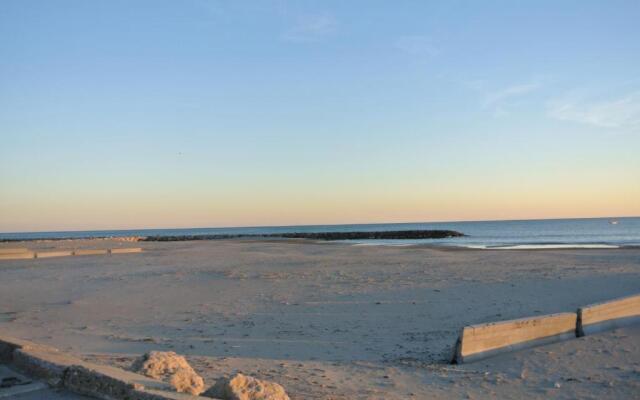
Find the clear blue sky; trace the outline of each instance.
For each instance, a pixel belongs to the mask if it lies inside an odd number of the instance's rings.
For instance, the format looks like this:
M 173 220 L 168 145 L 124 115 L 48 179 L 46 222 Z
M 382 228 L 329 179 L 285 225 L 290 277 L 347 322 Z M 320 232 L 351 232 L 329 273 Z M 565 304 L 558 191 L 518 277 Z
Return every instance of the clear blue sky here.
M 640 215 L 640 2 L 636 1 L 441 1 L 316 1 L 5 1 L 0 2 L 0 231 L 291 224 Z

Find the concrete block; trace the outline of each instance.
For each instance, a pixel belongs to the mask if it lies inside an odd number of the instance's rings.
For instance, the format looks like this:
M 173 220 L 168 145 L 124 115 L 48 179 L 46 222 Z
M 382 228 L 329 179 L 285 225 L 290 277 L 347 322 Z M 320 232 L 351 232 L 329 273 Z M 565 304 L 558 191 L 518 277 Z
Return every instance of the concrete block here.
M 133 392 L 136 399 L 141 400 L 201 400 L 205 399 L 210 400 L 215 400 L 215 399 L 207 397 L 196 396 L 183 393 L 172 392 L 162 391 L 150 389 L 145 389 L 137 390 L 137 389 Z
M 82 361 L 76 358 L 60 352 L 52 348 L 27 347 L 14 351 L 12 364 L 27 375 L 44 380 L 51 386 L 61 386 L 67 369 L 77 364 L 82 363 Z
M 73 252 L 75 256 L 90 255 L 104 255 L 108 254 L 108 249 L 78 249 Z
M 35 345 L 35 347 L 25 347 L 15 350 L 12 365 L 29 376 L 44 380 L 51 386 L 61 386 L 73 392 L 103 399 L 129 399 L 133 400 L 160 399 L 173 399 L 171 392 L 164 392 L 174 390 L 170 385 L 154 379 L 117 368 L 86 362 L 73 356 L 61 352 L 56 349 Z M 146 393 L 153 390 L 153 393 Z
M 173 390 L 170 385 L 160 381 L 127 371 L 112 367 L 88 363 L 84 363 L 81 365 L 75 365 L 69 368 L 66 373 L 64 379 L 64 387 L 74 392 L 107 400 L 118 399 L 145 400 L 165 399 L 169 397 L 160 397 L 147 392 L 154 389 L 159 394 L 164 394 L 164 391 L 169 391 Z
M 577 331 L 579 336 L 582 336 L 625 326 L 636 323 L 640 323 L 640 294 L 626 297 L 605 302 L 589 305 L 578 309 L 578 326 Z
M 26 252 L 18 253 L 14 253 L 0 254 L 0 260 L 7 260 L 26 259 L 31 259 L 35 258 L 35 253 L 33 252 L 28 251 Z
M 73 255 L 73 251 L 50 251 L 46 252 L 38 252 L 34 253 L 36 254 L 35 258 L 47 258 L 56 257 L 71 256 Z
M 577 313 L 560 313 L 498 322 L 481 324 L 464 327 L 456 345 L 456 351 L 453 361 L 458 363 L 471 362 L 505 352 L 527 348 L 576 337 L 576 331 Z
M 178 393 L 167 383 L 138 374 L 113 367 L 86 362 L 80 359 L 51 347 L 37 344 L 28 341 L 0 335 L 0 362 L 6 363 L 19 370 L 28 376 L 45 380 L 49 385 L 62 387 L 72 392 L 106 400 L 195 400 L 201 397 Z
M 26 347 L 34 345 L 33 343 L 28 341 L 4 335 L 0 335 L 0 363 L 10 363 L 13 359 L 13 355 L 14 351 Z
M 112 248 L 114 249 L 110 249 L 110 253 L 113 254 L 119 254 L 134 253 L 138 253 L 142 252 L 142 248 Z
M 8 385 L 0 385 L 0 399 L 15 399 L 19 396 L 29 393 L 38 392 L 49 388 L 44 382 L 35 381 L 5 366 L 0 364 L 0 382 L 6 379 L 10 382 Z M 27 398 L 37 398 L 32 396 Z
M 7 363 L 13 362 L 14 355 L 16 350 L 25 349 L 36 349 L 48 351 L 58 351 L 54 348 L 49 346 L 33 343 L 33 342 L 4 335 L 0 335 L 0 362 Z

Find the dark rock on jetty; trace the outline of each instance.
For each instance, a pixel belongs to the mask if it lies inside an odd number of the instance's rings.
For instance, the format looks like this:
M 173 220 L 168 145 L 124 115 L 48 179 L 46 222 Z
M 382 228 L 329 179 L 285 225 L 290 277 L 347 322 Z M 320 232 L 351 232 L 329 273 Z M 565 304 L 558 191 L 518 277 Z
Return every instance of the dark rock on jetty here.
M 365 231 L 357 232 L 307 232 L 279 233 L 258 235 L 256 234 L 242 234 L 232 235 L 228 234 L 208 235 L 191 235 L 169 236 L 150 236 L 141 240 L 145 241 L 179 241 L 202 240 L 239 239 L 266 238 L 284 238 L 307 239 L 332 241 L 339 240 L 388 239 L 436 239 L 466 236 L 460 232 L 449 230 L 406 230 L 404 231 L 373 231 L 369 232 Z

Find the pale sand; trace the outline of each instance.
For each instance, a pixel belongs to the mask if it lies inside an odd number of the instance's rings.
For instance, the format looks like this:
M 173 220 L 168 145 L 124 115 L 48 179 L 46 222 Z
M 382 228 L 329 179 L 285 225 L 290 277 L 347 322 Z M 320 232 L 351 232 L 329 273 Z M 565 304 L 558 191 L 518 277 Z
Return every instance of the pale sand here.
M 134 243 L 147 251 L 140 254 L 82 256 L 51 259 L 0 261 L 0 331 L 75 352 L 97 361 L 128 365 L 134 356 L 151 349 L 172 350 L 186 355 L 209 385 L 219 376 L 237 371 L 280 382 L 294 399 L 522 398 L 637 398 L 640 392 L 640 328 L 628 328 L 458 366 L 445 365 L 460 328 L 469 324 L 574 310 L 579 306 L 640 292 L 640 249 L 506 251 L 437 249 L 433 248 L 360 246 L 292 241 L 226 241 Z M 57 249 L 117 247 L 113 242 L 102 240 L 2 244 L 2 246 Z

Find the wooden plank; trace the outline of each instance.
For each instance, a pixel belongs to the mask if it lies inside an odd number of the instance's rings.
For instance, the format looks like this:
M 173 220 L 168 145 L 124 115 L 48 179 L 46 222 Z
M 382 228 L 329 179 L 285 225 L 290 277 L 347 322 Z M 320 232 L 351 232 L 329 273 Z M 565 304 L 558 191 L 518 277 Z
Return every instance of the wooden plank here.
M 79 249 L 74 251 L 74 255 L 76 256 L 91 255 L 103 255 L 108 254 L 108 249 Z
M 35 258 L 47 258 L 58 257 L 71 256 L 73 255 L 73 251 L 49 251 L 47 252 L 36 252 L 35 254 Z
M 27 259 L 32 259 L 36 256 L 34 252 L 24 252 L 22 253 L 1 254 L 0 255 L 0 260 L 8 260 Z
M 576 329 L 577 313 L 560 313 L 556 314 L 481 324 L 464 327 L 458 340 L 454 362 L 460 363 L 478 360 L 508 351 L 512 351 L 576 337 Z
M 142 248 L 112 248 L 114 249 L 110 249 L 110 253 L 113 254 L 118 254 L 137 253 L 142 252 Z
M 30 251 L 26 248 L 0 248 L 0 255 L 11 254 L 15 254 L 24 253 Z
M 28 259 L 37 258 L 45 258 L 69 256 L 95 255 L 118 254 L 141 253 L 143 248 L 115 248 L 113 249 L 80 249 L 72 251 L 70 250 L 46 251 L 38 252 L 19 252 L 3 254 L 0 254 L 0 260 Z
M 640 323 L 640 295 L 634 295 L 605 302 L 589 305 L 578 309 L 578 335 L 582 336 L 629 325 L 631 324 Z

